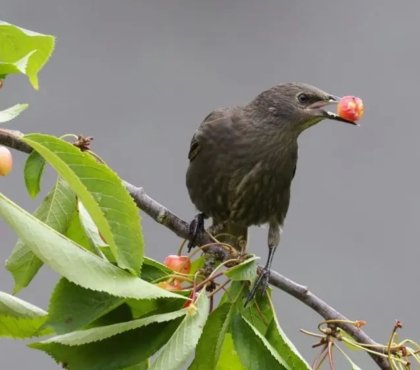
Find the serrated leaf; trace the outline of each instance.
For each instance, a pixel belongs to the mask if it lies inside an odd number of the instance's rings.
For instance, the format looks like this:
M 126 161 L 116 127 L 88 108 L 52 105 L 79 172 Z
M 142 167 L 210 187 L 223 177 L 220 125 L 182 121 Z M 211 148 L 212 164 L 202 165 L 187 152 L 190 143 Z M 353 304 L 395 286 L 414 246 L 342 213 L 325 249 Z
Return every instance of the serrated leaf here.
M 89 242 L 90 246 L 89 250 L 93 250 L 97 254 L 102 256 L 104 255 L 100 249 L 108 246 L 101 237 L 98 229 L 86 209 L 79 200 L 77 206 L 80 224 Z M 111 262 L 115 262 L 114 258 Z
M 239 315 L 236 315 L 232 322 L 232 334 L 236 350 L 244 367 L 249 370 L 269 369 L 272 370 L 291 370 L 267 340 L 244 318 Z
M 196 348 L 194 360 L 188 370 L 201 370 L 214 369 L 219 360 L 220 355 L 225 338 L 225 335 L 230 327 L 231 320 L 233 313 L 235 310 L 233 304 L 225 303 L 221 305 L 214 311 L 210 314 L 205 326 L 201 337 Z
M 92 247 L 91 242 L 86 235 L 80 222 L 79 213 L 76 206 L 75 211 L 72 216 L 70 220 L 69 225 L 67 229 L 64 234 L 66 236 L 80 246 L 93 253 L 98 254 L 98 252 Z M 98 255 L 103 255 L 101 253 Z
M 153 323 L 161 323 L 171 321 L 183 316 L 187 316 L 187 312 L 186 308 L 181 310 L 159 315 L 150 316 L 145 318 L 99 327 L 82 330 L 73 331 L 73 332 L 55 336 L 44 341 L 37 343 L 42 345 L 53 344 L 62 344 L 68 346 L 79 346 L 90 343 L 100 341 L 115 336 L 119 334 L 146 326 L 147 326 Z
M 134 319 L 129 306 L 125 303 L 120 305 L 91 323 L 82 328 L 85 329 L 93 328 L 97 327 L 101 327 L 118 323 L 130 321 Z M 143 301 L 148 301 L 147 299 Z
M 4 123 L 9 121 L 15 118 L 28 107 L 28 104 L 17 104 L 13 106 L 4 110 L 0 111 L 0 123 Z
M 58 179 L 56 183 L 33 215 L 54 229 L 61 233 L 65 231 L 70 223 L 71 215 L 76 209 L 76 198 L 74 193 L 65 181 Z M 42 261 L 38 258 L 24 241 L 21 238 L 17 243 L 6 263 L 6 268 L 12 275 L 15 282 L 14 293 L 18 292 L 29 284 L 42 265 Z
M 282 357 L 266 338 L 253 326 L 251 322 L 247 320 L 244 316 L 242 316 L 242 320 L 249 326 L 264 345 L 269 351 L 272 355 L 281 365 L 289 370 L 294 370 L 296 369 L 288 365 Z
M 47 312 L 29 303 L 18 298 L 3 292 L 0 292 L 0 337 L 25 338 L 29 338 L 35 336 L 47 335 L 50 331 L 46 329 L 41 329 L 47 317 Z
M 248 308 L 242 311 L 242 314 L 253 326 L 256 329 L 264 336 L 265 336 L 269 323 L 272 321 L 275 314 L 274 309 L 271 304 L 271 300 L 270 298 L 271 292 L 271 288 L 267 287 L 264 294 L 257 294 L 249 305 Z
M 166 343 L 178 326 L 181 318 L 170 321 L 159 323 L 155 323 L 135 329 L 127 331 L 100 341 L 92 342 L 82 345 L 74 345 L 70 346 L 59 343 L 34 343 L 29 345 L 30 347 L 42 350 L 47 353 L 70 370 L 118 370 L 145 361 L 162 347 Z
M 257 330 L 260 335 L 265 337 L 290 369 L 295 370 L 309 370 L 310 368 L 293 344 L 288 339 L 279 324 L 271 301 L 270 292 L 268 288 L 265 294 L 256 296 L 249 308 L 242 313 L 244 318 L 252 325 L 254 330 Z
M 0 217 L 5 220 L 40 259 L 54 270 L 70 281 L 85 288 L 105 292 L 118 297 L 141 299 L 149 299 L 161 297 L 176 298 L 183 298 L 182 296 L 172 293 L 140 279 L 83 249 L 69 239 L 54 230 L 31 215 L 0 193 Z
M 136 300 L 130 299 L 126 300 L 126 302 L 130 308 L 132 313 L 133 317 L 138 318 L 175 311 L 181 309 L 185 303 L 185 301 L 190 294 L 190 291 L 186 290 L 178 291 L 177 292 L 178 295 L 182 295 L 185 299 L 170 299 L 172 300 L 165 299 L 143 300 Z
M 260 257 L 254 256 L 249 258 L 243 262 L 225 271 L 225 275 L 232 280 L 237 281 L 252 281 L 256 279 L 257 273 L 257 266 L 258 266 L 256 261 Z
M 48 329 L 43 328 L 44 322 L 45 324 L 46 317 L 23 318 L 19 318 L 7 316 L 0 315 L 0 337 L 7 337 L 17 339 L 23 339 L 43 336 L 51 333 L 52 332 Z
M 111 369 L 117 369 L 144 361 L 161 347 L 168 339 L 179 323 L 179 319 L 188 314 L 188 309 L 178 311 L 110 325 L 72 332 L 67 334 L 56 336 L 44 341 L 30 345 L 31 347 L 43 350 L 50 354 L 57 360 L 68 364 L 68 369 L 96 369 L 100 370 Z
M 8 62 L 10 63 L 0 61 L 0 79 L 3 79 L 7 77 L 7 75 L 11 74 L 16 73 L 26 74 L 26 71 L 30 57 L 37 51 L 33 50 L 14 62 Z M 1 25 L 1 20 L 0 23 Z
M 27 158 L 24 169 L 24 177 L 26 188 L 30 196 L 33 198 L 37 196 L 40 190 L 40 185 L 41 179 L 45 165 L 45 161 L 42 156 L 39 155 L 36 151 L 32 151 Z
M 12 295 L 8 294 L 4 292 L 0 292 L 0 314 L 5 315 L 17 317 L 42 317 L 47 315 L 47 312 L 40 308 L 32 304 Z
M 205 258 L 203 255 L 199 257 L 192 261 L 191 266 L 191 268 L 189 274 L 192 276 L 194 276 L 197 271 L 203 267 L 204 267 L 205 262 Z
M 97 247 L 103 247 L 109 245 L 103 241 L 100 235 L 99 231 L 86 209 L 81 202 L 78 202 L 78 206 L 79 216 L 80 222 L 86 234 L 93 244 Z
M 235 349 L 231 333 L 226 333 L 222 347 L 220 357 L 218 362 L 214 370 L 247 370 L 243 366 Z
M 139 212 L 133 200 L 123 185 L 120 178 L 107 166 L 99 162 L 89 154 L 82 152 L 73 145 L 53 136 L 37 134 L 25 135 L 22 140 L 35 149 L 70 185 L 84 205 L 97 226 L 102 236 L 109 245 L 118 265 L 122 268 L 127 269 L 136 276 L 140 271 L 143 259 L 144 245 L 141 229 Z
M 113 296 L 106 293 L 85 289 L 72 283 L 65 279 L 60 279 L 51 296 L 48 310 L 49 314 L 46 325 L 52 326 L 57 334 L 66 333 L 76 330 L 90 323 L 114 309 L 125 301 L 123 298 Z
M 151 282 L 160 281 L 172 275 L 174 272 L 161 263 L 157 261 L 150 258 L 145 257 L 143 266 L 141 274 L 142 279 Z
M 151 370 L 165 370 L 169 369 L 174 370 L 182 369 L 182 366 L 192 354 L 197 343 L 201 335 L 208 316 L 210 306 L 208 297 L 203 293 L 200 294 L 195 303 L 197 308 L 195 312 L 187 314 L 168 342 L 165 344 L 154 363 L 150 367 Z M 191 305 L 187 310 L 192 309 Z
M 149 361 L 144 361 L 144 362 L 137 364 L 136 365 L 125 368 L 122 370 L 145 370 L 149 369 Z
M 295 370 L 311 370 L 311 368 L 304 359 L 293 344 L 287 337 L 281 328 L 278 322 L 276 315 L 274 315 L 272 320 L 267 330 L 266 337 L 272 346 L 276 349 L 279 354 L 285 361 L 288 365 L 290 369 Z
M 12 73 L 22 73 L 26 75 L 34 88 L 38 90 L 38 73 L 49 59 L 54 49 L 55 38 L 50 35 L 46 35 L 27 30 L 5 22 L 0 21 L 0 44 L 2 47 L 0 50 L 0 78 L 3 78 Z
M 239 311 L 244 309 L 244 303 L 247 292 L 249 284 L 241 281 L 232 281 L 232 282 L 221 298 L 219 305 L 226 303 L 235 304 L 238 310 Z

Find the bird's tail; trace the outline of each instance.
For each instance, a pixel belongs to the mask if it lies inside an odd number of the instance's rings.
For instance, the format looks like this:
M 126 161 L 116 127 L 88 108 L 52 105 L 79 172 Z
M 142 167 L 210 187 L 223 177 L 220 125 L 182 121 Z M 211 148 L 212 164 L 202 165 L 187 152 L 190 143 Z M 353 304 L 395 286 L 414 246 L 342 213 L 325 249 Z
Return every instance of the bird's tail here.
M 212 226 L 209 231 L 219 242 L 225 243 L 230 245 L 239 251 L 245 251 L 247 242 L 247 231 L 248 227 L 244 225 L 230 222 L 214 222 Z

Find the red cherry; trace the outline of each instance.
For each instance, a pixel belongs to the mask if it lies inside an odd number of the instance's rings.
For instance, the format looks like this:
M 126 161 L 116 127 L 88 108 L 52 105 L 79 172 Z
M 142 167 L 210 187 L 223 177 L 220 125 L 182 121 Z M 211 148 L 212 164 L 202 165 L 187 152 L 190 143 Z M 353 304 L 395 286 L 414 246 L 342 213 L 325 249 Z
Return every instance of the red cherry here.
M 182 273 L 183 274 L 187 274 L 190 272 L 191 266 L 191 261 L 189 257 L 187 256 L 170 255 L 165 258 L 164 263 L 167 267 L 176 272 Z
M 337 107 L 337 114 L 341 117 L 354 122 L 360 119 L 363 115 L 364 111 L 364 107 L 363 102 L 360 98 L 353 96 L 344 96 L 339 100 Z
M 0 176 L 5 176 L 9 174 L 12 169 L 13 165 L 13 160 L 12 155 L 9 149 L 3 146 L 0 146 Z

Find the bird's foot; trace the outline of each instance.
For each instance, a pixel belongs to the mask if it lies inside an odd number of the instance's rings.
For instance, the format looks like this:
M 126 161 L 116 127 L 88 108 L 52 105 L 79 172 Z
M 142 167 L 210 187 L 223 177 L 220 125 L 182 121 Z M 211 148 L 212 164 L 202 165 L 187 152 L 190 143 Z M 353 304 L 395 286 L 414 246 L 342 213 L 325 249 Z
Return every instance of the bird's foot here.
M 188 252 L 190 252 L 192 248 L 196 246 L 196 242 L 197 236 L 201 235 L 205 231 L 204 226 L 204 221 L 205 217 L 204 213 L 200 213 L 195 216 L 195 217 L 191 222 L 189 226 L 189 238 L 188 247 L 187 245 Z
M 249 292 L 245 301 L 244 306 L 245 307 L 252 301 L 256 294 L 262 294 L 266 291 L 270 277 L 270 269 L 266 267 L 265 266 L 262 270 L 250 292 Z

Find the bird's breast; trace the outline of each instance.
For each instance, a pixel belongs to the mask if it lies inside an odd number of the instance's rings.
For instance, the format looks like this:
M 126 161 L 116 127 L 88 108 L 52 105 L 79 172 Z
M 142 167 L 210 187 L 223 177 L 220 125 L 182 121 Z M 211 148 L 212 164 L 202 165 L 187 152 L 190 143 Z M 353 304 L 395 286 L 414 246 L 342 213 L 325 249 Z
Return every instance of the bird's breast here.
M 239 168 L 231 177 L 231 189 L 229 193 L 231 197 L 229 201 L 230 218 L 234 220 L 240 220 L 248 225 L 263 224 L 271 221 L 275 221 L 281 224 L 286 214 L 289 205 L 290 191 L 290 186 L 293 176 L 294 166 L 285 165 L 282 161 L 272 162 L 267 162 L 267 160 L 262 160 L 254 164 L 254 165 L 249 171 L 244 174 Z
M 191 199 L 199 210 L 218 220 L 230 220 L 247 226 L 275 221 L 281 224 L 286 214 L 289 205 L 290 191 L 290 185 L 294 174 L 297 157 L 297 143 L 285 141 L 282 137 L 270 135 L 237 130 L 232 127 L 215 125 L 210 131 L 206 126 L 199 139 L 201 147 L 197 156 L 191 161 L 187 174 L 187 184 Z

